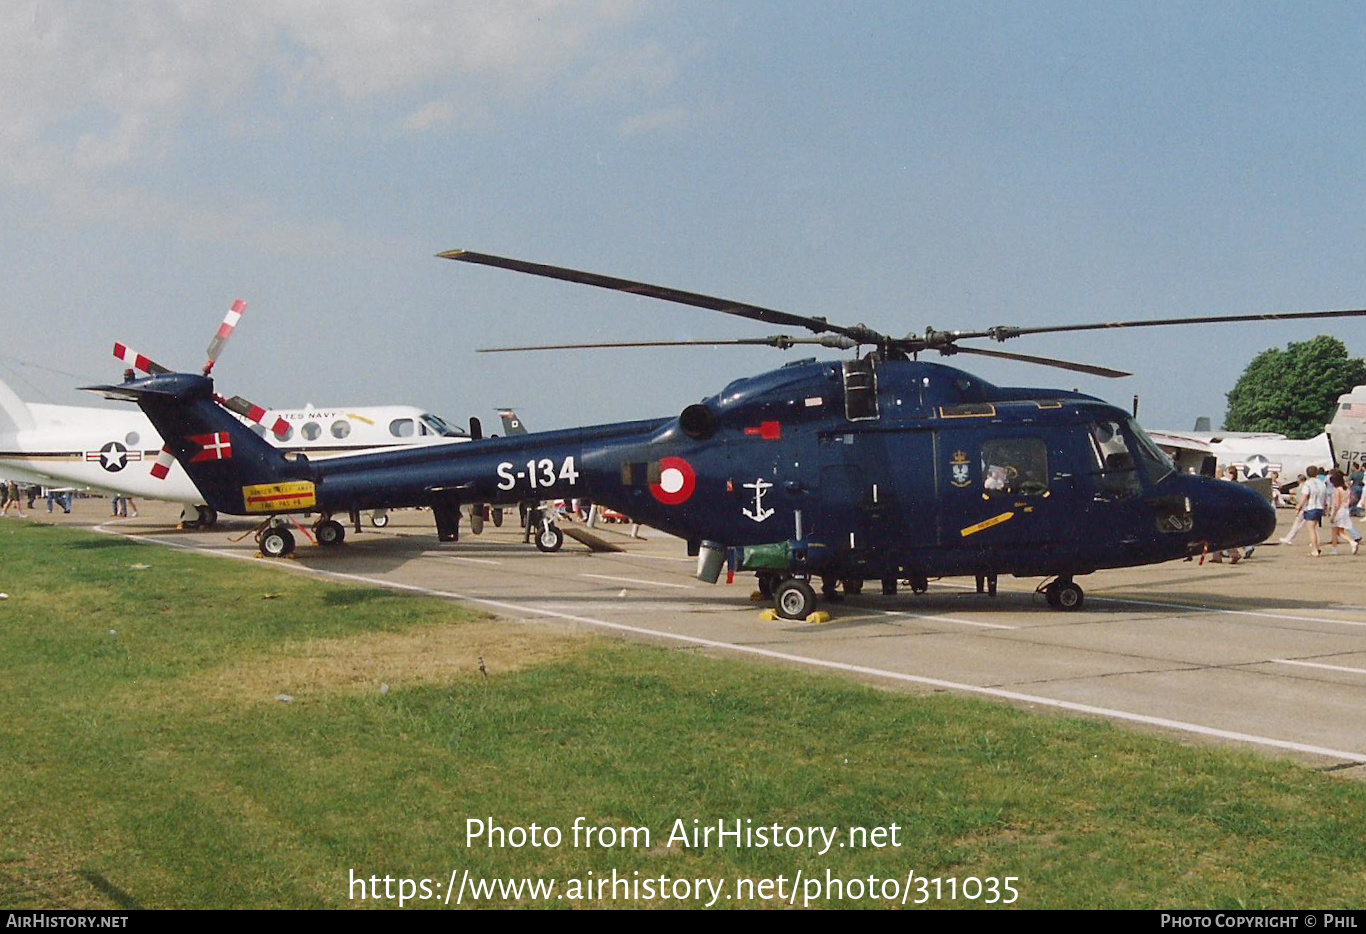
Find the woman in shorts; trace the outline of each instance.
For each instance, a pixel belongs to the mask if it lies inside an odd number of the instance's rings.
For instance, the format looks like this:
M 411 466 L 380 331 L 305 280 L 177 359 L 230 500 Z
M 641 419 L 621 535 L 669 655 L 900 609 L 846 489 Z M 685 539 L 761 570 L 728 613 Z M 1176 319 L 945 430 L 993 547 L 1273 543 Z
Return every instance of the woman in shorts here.
M 1351 515 L 1351 494 L 1341 469 L 1333 469 L 1328 476 L 1333 498 L 1331 508 L 1332 524 L 1332 553 L 1337 555 L 1337 546 L 1341 537 L 1350 539 L 1352 555 L 1359 554 L 1361 535 L 1355 530 Z

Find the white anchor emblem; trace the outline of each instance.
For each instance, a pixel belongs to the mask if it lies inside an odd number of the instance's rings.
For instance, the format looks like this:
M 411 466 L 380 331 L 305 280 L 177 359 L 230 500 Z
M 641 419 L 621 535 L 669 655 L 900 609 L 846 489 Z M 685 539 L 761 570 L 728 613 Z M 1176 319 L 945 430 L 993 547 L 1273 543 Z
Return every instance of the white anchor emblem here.
M 747 508 L 742 510 L 744 515 L 756 522 L 762 522 L 776 513 L 772 508 L 767 509 L 763 508 L 762 499 L 765 491 L 772 488 L 773 484 L 765 481 L 761 478 L 756 478 L 756 482 L 743 484 L 744 489 L 754 489 L 754 507 L 753 511 Z

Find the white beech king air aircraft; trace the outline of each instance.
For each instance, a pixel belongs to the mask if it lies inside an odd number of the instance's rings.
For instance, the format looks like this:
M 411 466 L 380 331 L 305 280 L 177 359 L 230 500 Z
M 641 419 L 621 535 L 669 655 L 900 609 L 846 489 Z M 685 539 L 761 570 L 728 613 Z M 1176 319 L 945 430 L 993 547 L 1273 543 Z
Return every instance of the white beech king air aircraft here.
M 182 520 L 187 527 L 208 527 L 218 518 L 188 476 L 167 457 L 158 459 L 164 442 L 141 411 L 24 402 L 0 380 L 0 477 L 31 484 L 81 488 L 184 504 Z M 314 459 L 386 448 L 452 443 L 471 440 L 471 434 L 418 407 L 397 405 L 279 410 L 269 412 L 236 397 L 224 403 L 272 445 Z M 114 354 L 131 368 L 149 374 L 166 370 L 122 344 L 115 344 Z M 246 306 L 239 301 L 234 304 L 209 349 L 210 367 Z M 376 525 L 386 524 L 382 510 L 371 516 Z M 265 426 L 267 414 L 273 417 L 269 431 Z
M 1247 477 L 1269 477 L 1272 472 L 1278 473 L 1282 489 L 1296 486 L 1296 478 L 1312 465 L 1322 468 L 1337 466 L 1348 474 L 1366 461 L 1366 384 L 1340 396 L 1332 420 L 1318 436 L 1304 440 L 1289 439 L 1283 434 L 1246 432 L 1176 431 L 1148 429 L 1149 436 L 1171 456 L 1181 470 L 1210 475 L 1230 465 L 1239 466 Z

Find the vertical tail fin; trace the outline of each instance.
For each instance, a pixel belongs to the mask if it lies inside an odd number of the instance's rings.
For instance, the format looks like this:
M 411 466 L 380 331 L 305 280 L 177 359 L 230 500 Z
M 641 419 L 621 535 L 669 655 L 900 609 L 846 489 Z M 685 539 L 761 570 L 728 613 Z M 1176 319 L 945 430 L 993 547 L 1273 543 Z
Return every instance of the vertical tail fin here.
M 1337 466 L 1349 473 L 1366 465 L 1366 385 L 1356 387 L 1350 392 L 1340 396 L 1331 422 L 1326 428 L 1334 461 Z
M 308 461 L 291 461 L 215 401 L 212 379 L 192 374 L 174 373 L 134 380 L 117 386 L 85 387 L 108 398 L 137 402 L 161 435 L 169 451 L 182 466 L 204 496 L 207 504 L 220 513 L 241 515 L 272 510 L 248 503 L 253 487 L 312 480 Z
M 0 380 L 0 433 L 10 433 L 21 430 L 27 430 L 35 427 L 35 423 L 28 407 L 4 382 Z
M 522 422 L 516 412 L 509 408 L 499 410 L 499 414 L 504 428 L 504 436 L 510 436 L 524 435 L 528 433 Z

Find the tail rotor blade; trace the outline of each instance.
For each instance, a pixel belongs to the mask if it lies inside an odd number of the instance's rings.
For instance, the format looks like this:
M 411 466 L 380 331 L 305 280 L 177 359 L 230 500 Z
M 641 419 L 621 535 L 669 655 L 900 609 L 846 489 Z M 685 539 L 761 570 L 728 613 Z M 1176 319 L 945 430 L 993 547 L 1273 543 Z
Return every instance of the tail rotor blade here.
M 268 410 L 253 403 L 240 396 L 235 396 L 229 399 L 218 398 L 219 403 L 232 412 L 254 423 L 265 427 L 269 414 Z M 287 422 L 278 416 L 268 430 L 275 434 L 277 438 L 283 438 L 289 427 Z
M 217 332 L 208 346 L 207 351 L 208 360 L 203 370 L 203 375 L 209 375 L 228 340 L 232 335 L 246 307 L 246 302 L 240 299 L 235 301 L 227 313 Z
M 122 343 L 116 341 L 113 347 L 113 355 L 129 367 L 139 372 L 149 375 L 159 375 L 171 373 L 171 370 L 155 362 Z

